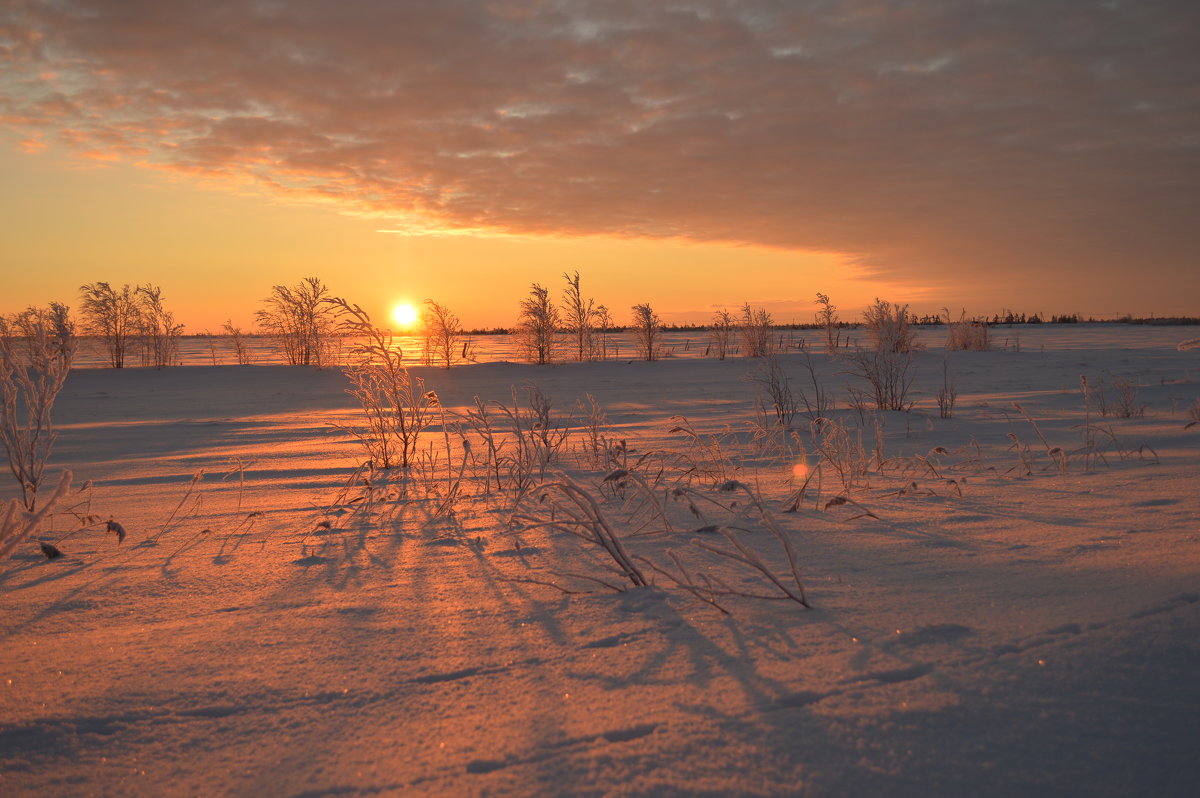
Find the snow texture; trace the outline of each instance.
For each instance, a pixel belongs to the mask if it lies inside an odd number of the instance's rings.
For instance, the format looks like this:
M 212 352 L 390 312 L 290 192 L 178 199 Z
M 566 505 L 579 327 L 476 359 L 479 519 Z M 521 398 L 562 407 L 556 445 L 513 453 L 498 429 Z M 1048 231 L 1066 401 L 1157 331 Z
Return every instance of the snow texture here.
M 959 394 L 954 418 L 940 419 L 933 398 L 942 383 L 942 352 L 920 353 L 913 412 L 878 413 L 857 414 L 844 403 L 845 368 L 825 354 L 813 355 L 819 375 L 840 405 L 832 416 L 862 434 L 865 451 L 883 450 L 847 493 L 812 445 L 808 421 L 798 424 L 806 453 L 754 438 L 754 360 L 575 363 L 545 369 L 502 362 L 420 372 L 448 409 L 462 412 L 476 396 L 512 404 L 512 386 L 538 385 L 573 430 L 555 468 L 593 492 L 632 553 L 655 561 L 714 537 L 679 504 L 664 499 L 673 532 L 604 487 L 605 470 L 588 464 L 579 402 L 589 393 L 607 412 L 607 435 L 677 477 L 678 456 L 700 457 L 670 419 L 681 414 L 703 435 L 719 435 L 733 476 L 755 489 L 797 553 L 810 604 L 725 596 L 726 615 L 661 577 L 652 586 L 616 592 L 565 574 L 605 575 L 603 554 L 550 527 L 507 528 L 513 500 L 467 480 L 451 514 L 436 514 L 430 491 L 367 495 L 353 477 L 363 451 L 339 426 L 358 422 L 342 372 L 258 365 L 74 371 L 55 408 L 60 437 L 50 470 L 71 469 L 77 488 L 0 569 L 0 794 L 20 795 L 416 795 L 727 796 L 1194 795 L 1200 724 L 1200 430 L 1185 413 L 1200 395 L 1195 355 L 1173 347 L 1126 349 L 1112 336 L 1072 349 L 948 353 Z M 1081 391 L 1080 376 L 1133 379 L 1144 418 L 1103 417 Z M 735 508 L 742 535 L 780 573 L 787 567 L 758 515 Z M 726 561 L 702 566 L 746 592 L 764 592 L 757 574 Z M 780 358 L 795 387 L 807 379 L 799 353 Z M 802 476 L 821 468 L 795 512 L 785 512 Z M 48 561 L 37 544 L 56 545 L 64 555 Z M 439 452 L 444 436 L 435 427 L 427 440 Z

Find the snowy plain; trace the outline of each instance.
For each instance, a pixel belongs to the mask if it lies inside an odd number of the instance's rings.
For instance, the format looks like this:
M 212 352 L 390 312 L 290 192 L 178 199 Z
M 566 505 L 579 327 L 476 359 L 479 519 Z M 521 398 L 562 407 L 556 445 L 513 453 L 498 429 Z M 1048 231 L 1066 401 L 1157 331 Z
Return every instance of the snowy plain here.
M 7 795 L 735 795 L 1194 795 L 1200 779 L 1200 432 L 1188 410 L 1200 403 L 1200 350 L 1176 351 L 1188 328 L 1095 330 L 1047 327 L 1000 351 L 942 353 L 935 339 L 917 358 L 911 412 L 857 412 L 847 406 L 845 362 L 819 351 L 811 359 L 836 408 L 828 414 L 847 432 L 842 467 L 860 451 L 864 467 L 845 482 L 805 416 L 797 416 L 798 441 L 763 435 L 771 419 L 756 424 L 757 360 L 684 358 L 534 366 L 504 362 L 416 370 L 450 413 L 465 413 L 476 397 L 513 406 L 531 384 L 553 399 L 555 421 L 570 430 L 545 479 L 561 472 L 590 493 L 632 553 L 671 570 L 670 552 L 746 592 L 770 592 L 760 575 L 727 559 L 699 558 L 695 541 L 724 544 L 712 526 L 729 526 L 780 575 L 789 570 L 770 523 L 793 545 L 810 608 L 791 601 L 725 595 L 721 612 L 658 573 L 649 587 L 621 585 L 600 551 L 553 527 L 512 528 L 513 494 L 486 489 L 472 466 L 450 511 L 438 512 L 446 462 L 409 487 L 361 482 L 362 446 L 347 432 L 361 417 L 343 371 L 263 365 L 73 371 L 58 401 L 52 470 L 71 469 L 78 491 L 67 505 L 100 521 L 80 530 L 76 515 L 60 514 L 36 536 L 64 553 L 47 561 L 32 541 L 0 566 L 0 793 Z M 614 469 L 589 447 L 584 405 L 590 395 L 606 416 L 598 431 L 652 487 L 662 513 L 604 478 Z M 1081 374 L 1094 389 L 1125 377 L 1135 384 L 1143 418 L 1104 417 L 1081 390 Z M 452 414 L 447 432 L 436 417 L 423 440 L 432 459 L 452 436 L 453 464 L 474 434 Z M 945 365 L 959 392 L 953 418 L 940 418 L 935 400 Z M 768 510 L 765 517 L 718 488 L 732 478 L 751 488 Z M 794 389 L 809 386 L 803 354 L 780 356 Z M 699 506 L 697 516 L 670 489 L 684 485 Z M 121 544 L 104 527 L 111 517 L 129 533 Z M 627 588 L 619 593 L 589 580 L 594 575 Z M 16 495 L 10 481 L 0 483 L 0 500 Z M 700 437 L 679 432 L 681 415 Z

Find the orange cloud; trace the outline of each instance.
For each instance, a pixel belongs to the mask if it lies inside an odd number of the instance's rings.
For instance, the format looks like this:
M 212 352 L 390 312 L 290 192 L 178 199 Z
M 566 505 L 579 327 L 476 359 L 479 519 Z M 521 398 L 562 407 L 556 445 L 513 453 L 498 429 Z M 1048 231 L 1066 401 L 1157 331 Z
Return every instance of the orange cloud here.
M 939 0 L 901 6 L 880 0 L 808 3 L 773 0 L 734 4 L 706 0 L 672 5 L 569 0 L 532 10 L 505 3 L 327 2 L 167 4 L 81 0 L 68 6 L 34 0 L 3 11 L 5 77 L 0 78 L 0 118 L 26 142 L 53 135 L 87 158 L 137 157 L 173 171 L 256 183 L 281 195 L 335 202 L 350 212 L 393 215 L 409 226 L 532 234 L 672 238 L 851 254 L 864 274 L 928 286 L 1037 278 L 1051 269 L 1096 277 L 1123 275 L 1134 261 L 1165 274 L 1188 275 L 1200 252 L 1194 217 L 1200 206 L 1200 122 L 1194 97 L 1200 74 L 1192 37 L 1200 12 L 1185 0 L 1056 4 L 1025 0 L 981 5 Z

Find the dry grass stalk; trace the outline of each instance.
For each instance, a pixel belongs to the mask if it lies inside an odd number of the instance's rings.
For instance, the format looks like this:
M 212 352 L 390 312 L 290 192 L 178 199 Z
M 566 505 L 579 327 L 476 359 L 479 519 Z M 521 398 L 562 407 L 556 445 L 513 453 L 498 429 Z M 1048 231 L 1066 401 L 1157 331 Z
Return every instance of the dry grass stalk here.
M 518 522 L 527 528 L 546 528 L 571 535 L 601 548 L 616 566 L 615 571 L 634 587 L 643 587 L 649 584 L 640 570 L 627 553 L 623 544 L 594 498 L 566 475 L 560 475 L 556 480 L 539 485 L 517 504 L 509 520 L 510 529 Z

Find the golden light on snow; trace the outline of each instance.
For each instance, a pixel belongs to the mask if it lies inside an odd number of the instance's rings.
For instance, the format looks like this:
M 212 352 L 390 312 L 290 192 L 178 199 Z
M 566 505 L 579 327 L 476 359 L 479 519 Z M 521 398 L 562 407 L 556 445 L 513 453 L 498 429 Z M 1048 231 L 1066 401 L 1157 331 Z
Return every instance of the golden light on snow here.
M 393 308 L 392 315 L 393 319 L 399 326 L 407 328 L 413 326 L 418 319 L 419 314 L 416 308 L 412 304 L 402 303 Z

